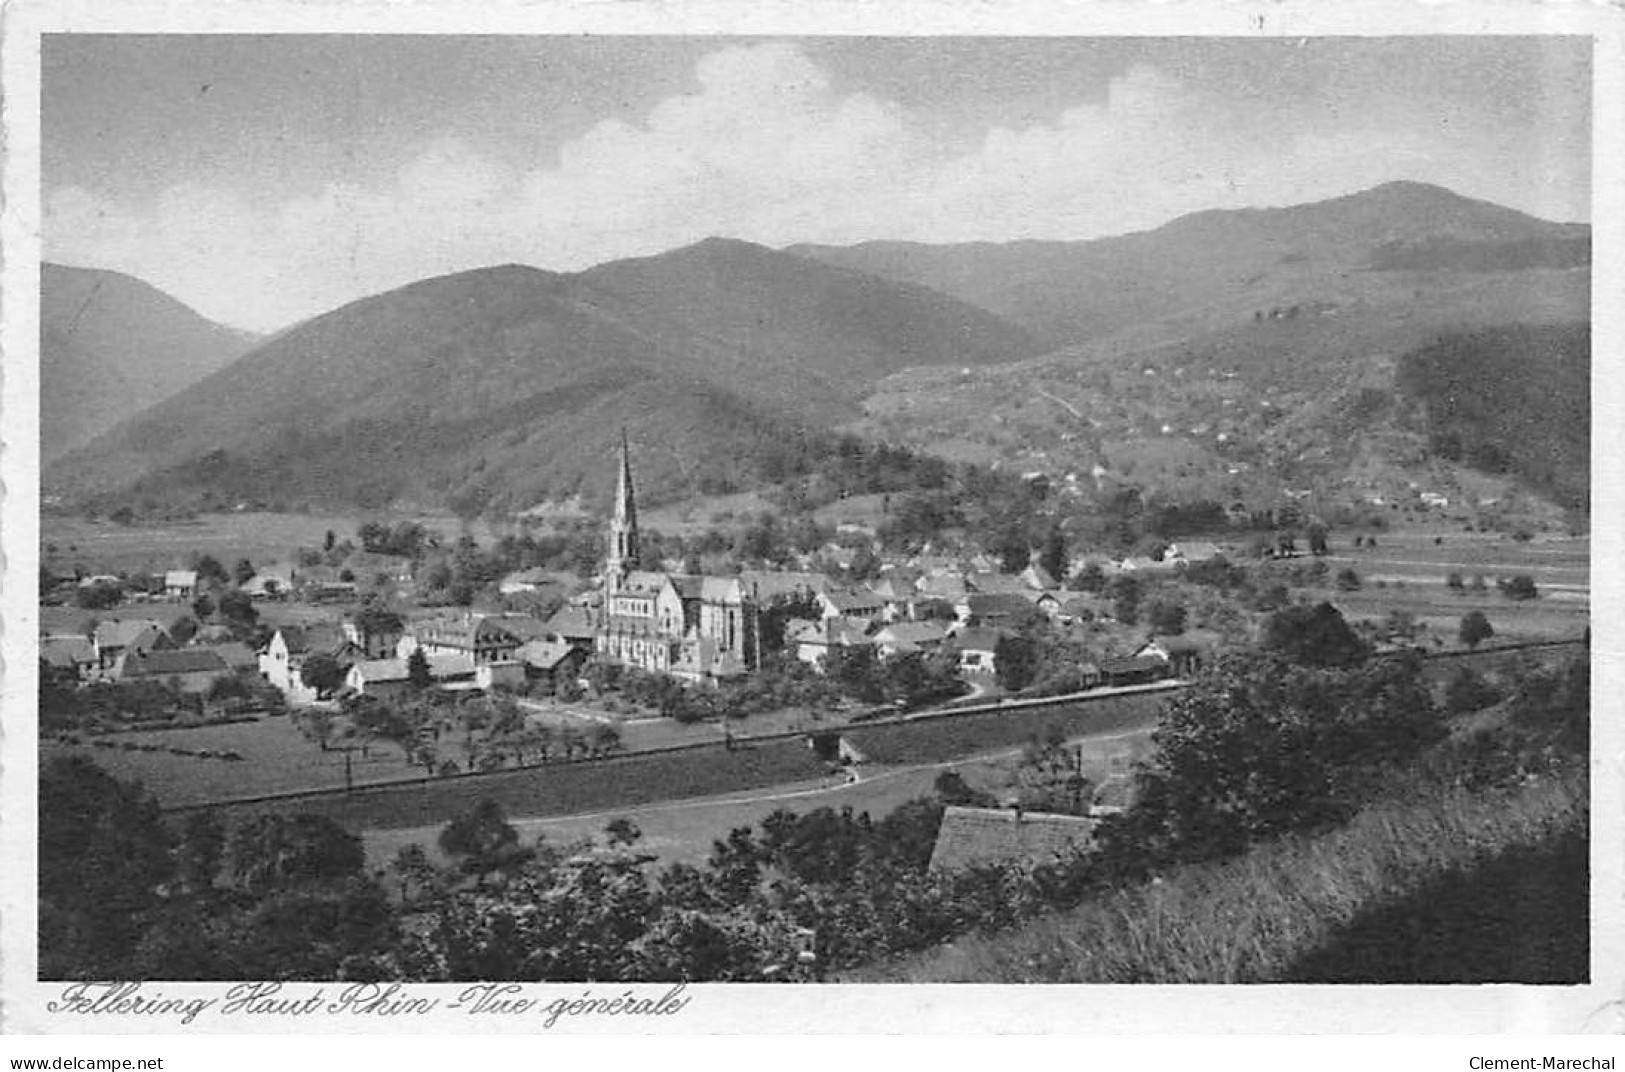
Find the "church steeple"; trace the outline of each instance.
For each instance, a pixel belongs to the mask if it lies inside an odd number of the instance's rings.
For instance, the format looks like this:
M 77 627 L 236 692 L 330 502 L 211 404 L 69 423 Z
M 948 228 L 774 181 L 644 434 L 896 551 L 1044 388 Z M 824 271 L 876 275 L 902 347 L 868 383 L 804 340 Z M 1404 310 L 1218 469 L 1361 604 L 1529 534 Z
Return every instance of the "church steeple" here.
M 623 426 L 621 435 L 620 468 L 613 518 L 610 526 L 608 553 L 606 564 L 606 580 L 614 584 L 625 578 L 627 572 L 639 567 L 639 546 L 635 499 L 627 436 Z

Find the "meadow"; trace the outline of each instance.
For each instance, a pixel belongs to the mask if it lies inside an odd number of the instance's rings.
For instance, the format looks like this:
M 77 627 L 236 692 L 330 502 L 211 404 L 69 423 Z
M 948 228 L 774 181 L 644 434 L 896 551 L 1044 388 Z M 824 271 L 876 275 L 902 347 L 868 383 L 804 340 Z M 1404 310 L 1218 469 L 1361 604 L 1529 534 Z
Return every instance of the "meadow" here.
M 107 520 L 91 520 L 75 515 L 47 512 L 40 516 L 41 559 L 52 566 L 81 566 L 91 572 L 152 571 L 187 567 L 193 552 L 210 554 L 229 567 L 243 557 L 255 563 L 286 562 L 298 547 L 321 547 L 329 530 L 340 540 L 353 539 L 364 520 L 416 521 L 450 542 L 466 531 L 482 544 L 491 541 L 494 531 L 482 521 L 465 522 L 450 515 L 399 515 L 374 514 L 363 516 L 245 511 L 206 515 L 158 524 L 121 525 Z

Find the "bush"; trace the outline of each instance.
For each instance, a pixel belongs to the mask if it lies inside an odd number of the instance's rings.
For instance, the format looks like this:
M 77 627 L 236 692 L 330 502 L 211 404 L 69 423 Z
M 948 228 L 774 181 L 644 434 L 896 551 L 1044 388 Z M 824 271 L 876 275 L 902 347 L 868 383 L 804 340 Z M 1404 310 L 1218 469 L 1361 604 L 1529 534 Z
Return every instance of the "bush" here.
M 1534 600 L 1538 594 L 1538 589 L 1532 577 L 1520 574 L 1508 579 L 1497 579 L 1497 587 L 1506 598 L 1516 601 Z
M 1492 625 L 1482 611 L 1474 610 L 1463 616 L 1460 622 L 1458 633 L 1460 640 L 1470 648 L 1476 648 L 1478 644 L 1494 635 L 1495 631 Z

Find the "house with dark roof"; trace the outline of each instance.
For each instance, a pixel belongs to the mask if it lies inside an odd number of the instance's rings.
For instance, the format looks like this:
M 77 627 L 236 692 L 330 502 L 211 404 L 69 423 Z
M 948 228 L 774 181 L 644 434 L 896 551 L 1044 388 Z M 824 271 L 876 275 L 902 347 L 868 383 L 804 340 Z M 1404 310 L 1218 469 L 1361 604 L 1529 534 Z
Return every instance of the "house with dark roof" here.
M 1108 658 L 1102 661 L 1100 667 L 1103 683 L 1110 687 L 1152 683 L 1167 675 L 1170 666 L 1165 659 L 1152 655 Z
M 414 648 L 420 648 L 428 655 L 466 655 L 476 663 L 511 662 L 522 641 L 506 624 L 508 620 L 500 617 L 475 615 L 451 620 L 432 620 L 415 623 L 397 648 L 396 655 L 406 658 Z M 536 630 L 545 633 L 545 626 Z
M 870 621 L 880 617 L 886 602 L 876 593 L 864 589 L 832 588 L 818 594 L 817 598 L 824 617 L 859 619 Z
M 215 682 L 231 675 L 232 671 L 223 658 L 211 648 L 183 648 L 145 652 L 130 650 L 120 657 L 112 672 L 113 680 L 121 682 L 156 680 L 176 686 L 184 692 L 205 693 Z
M 578 676 L 590 650 L 558 635 L 526 641 L 516 652 L 516 658 L 524 665 L 527 679 L 542 682 L 545 688 L 556 689 L 561 681 Z
M 172 647 L 173 643 L 166 632 L 157 621 L 149 619 L 116 619 L 100 622 L 93 631 L 92 640 L 96 655 L 97 670 L 110 670 L 119 658 L 127 652 L 142 653 Z
M 954 605 L 961 623 L 972 626 L 1008 626 L 1017 624 L 1032 616 L 1037 608 L 1030 592 L 981 594 L 972 592 Z
M 984 808 L 950 805 L 945 810 L 929 864 L 931 870 L 947 871 L 1017 862 L 1038 865 L 1059 861 L 1092 849 L 1096 821 L 1085 817 L 1047 813 L 1026 812 L 1015 808 Z
M 880 629 L 871 640 L 883 656 L 935 650 L 942 646 L 946 638 L 946 629 L 941 623 L 929 621 L 896 621 Z

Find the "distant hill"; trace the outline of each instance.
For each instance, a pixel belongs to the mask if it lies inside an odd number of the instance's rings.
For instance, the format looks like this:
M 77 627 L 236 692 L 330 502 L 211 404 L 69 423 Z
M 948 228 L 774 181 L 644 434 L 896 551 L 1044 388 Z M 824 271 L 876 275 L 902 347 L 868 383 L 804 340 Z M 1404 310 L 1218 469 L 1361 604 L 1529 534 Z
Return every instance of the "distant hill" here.
M 41 457 L 48 462 L 231 362 L 254 344 L 255 336 L 208 321 L 177 300 L 138 279 L 120 273 L 44 263 L 41 268 L 40 351 Z
M 1418 488 L 1437 491 L 1455 503 L 1496 502 L 1495 510 L 1550 514 L 1528 496 L 1570 509 L 1581 505 L 1589 476 L 1584 441 L 1587 396 L 1572 369 L 1590 315 L 1589 228 L 1543 221 L 1429 186 L 1399 182 L 1343 198 L 1291 208 L 1198 213 L 1147 233 L 1085 243 L 1018 243 L 994 247 L 861 247 L 832 251 L 796 246 L 799 253 L 927 281 L 1017 321 L 1043 338 L 1071 341 L 1038 358 L 962 372 L 915 370 L 883 380 L 853 431 L 961 460 L 1000 461 L 1079 480 L 1082 490 L 1109 495 L 1126 485 L 1163 501 L 1203 499 L 1261 507 L 1309 493 L 1316 508 L 1380 505 L 1385 515 L 1416 501 Z M 1564 342 L 1513 349 L 1527 365 L 1514 377 L 1500 368 L 1500 344 L 1484 351 L 1499 391 L 1539 391 L 1540 405 L 1512 403 L 1524 449 L 1490 472 L 1439 436 L 1423 395 L 1395 381 L 1405 354 L 1458 337 L 1523 339 L 1524 328 Z M 1504 442 L 1485 438 L 1493 407 L 1473 409 L 1471 443 Z M 1483 523 L 1463 505 L 1451 521 Z
M 1368 268 L 1453 268 L 1466 261 L 1472 270 L 1488 270 L 1500 259 L 1509 267 L 1568 266 L 1589 263 L 1589 227 L 1553 223 L 1419 182 L 1391 182 L 1363 192 L 1324 201 L 1280 208 L 1206 211 L 1184 216 L 1154 230 L 1100 239 L 1070 242 L 1029 241 L 935 245 L 901 242 L 870 242 L 848 247 L 796 245 L 787 252 L 875 275 L 929 286 L 1009 319 L 1057 348 L 1096 339 L 1133 325 L 1263 292 L 1276 282 L 1331 281 Z
M 280 333 L 216 374 L 121 426 L 47 470 L 47 485 L 70 497 L 128 495 L 220 506 L 242 501 L 380 506 L 390 502 L 447 505 L 467 512 L 528 506 L 543 497 L 609 490 L 612 447 L 625 423 L 651 491 L 695 488 L 719 474 L 736 474 L 757 447 L 801 428 L 823 428 L 858 416 L 861 400 L 882 376 L 917 363 L 979 365 L 1034 354 L 1038 347 L 1025 333 L 990 314 L 924 288 L 875 279 L 740 242 L 713 240 L 657 257 L 609 264 L 574 276 L 509 265 L 434 278 L 349 304 Z
M 1397 371 L 1398 387 L 1425 407 L 1430 448 L 1445 459 L 1461 461 L 1483 472 L 1516 474 L 1532 485 L 1546 488 L 1562 504 L 1584 509 L 1589 504 L 1590 408 L 1590 334 L 1588 325 L 1522 325 L 1449 335 L 1404 356 Z

